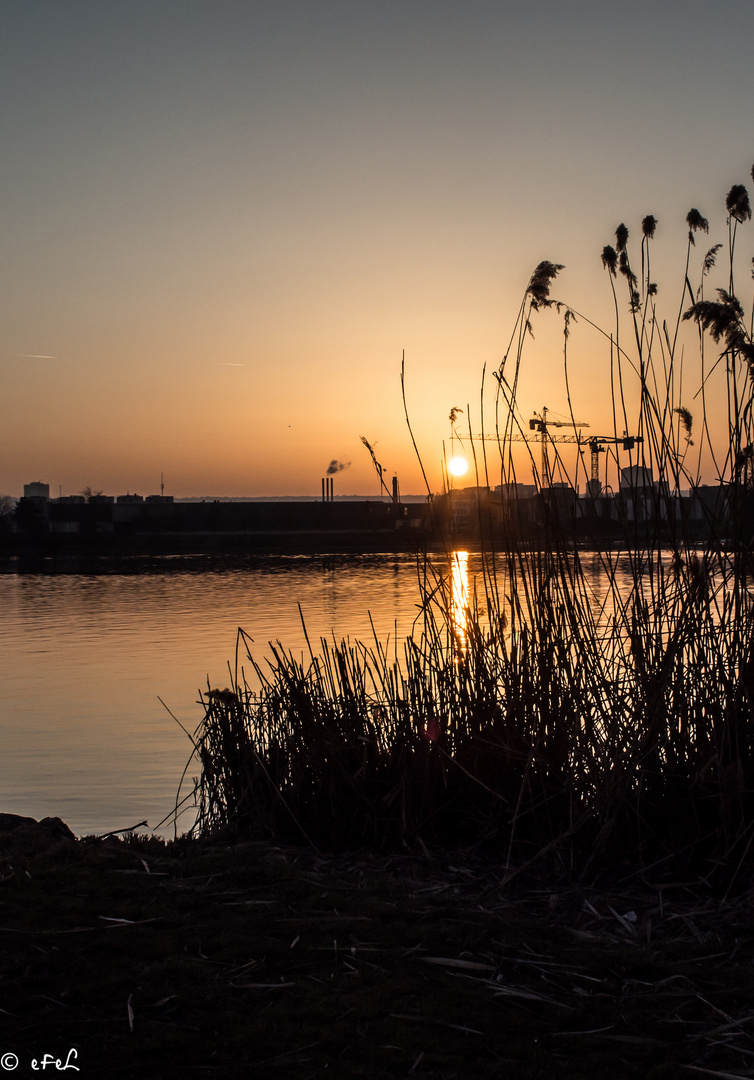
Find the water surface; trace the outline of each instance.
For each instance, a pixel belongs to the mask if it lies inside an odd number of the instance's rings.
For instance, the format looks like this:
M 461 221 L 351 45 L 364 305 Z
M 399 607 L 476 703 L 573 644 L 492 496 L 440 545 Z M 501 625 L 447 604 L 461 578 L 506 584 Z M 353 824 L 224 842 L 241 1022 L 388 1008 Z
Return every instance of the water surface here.
M 264 660 L 270 640 L 302 654 L 307 650 L 301 613 L 315 651 L 321 635 L 373 641 L 373 632 L 390 650 L 412 633 L 420 604 L 419 571 L 412 555 L 296 556 L 223 560 L 172 558 L 79 564 L 7 565 L 0 574 L 0 671 L 4 693 L 0 726 L 0 811 L 34 816 L 61 816 L 78 835 L 123 829 L 146 820 L 151 828 L 172 836 L 172 826 L 159 825 L 171 813 L 182 773 L 191 758 L 192 744 L 180 725 L 193 732 L 202 718 L 199 691 L 229 685 L 239 626 L 252 638 L 255 658 Z M 460 553 L 434 559 L 436 569 L 447 575 L 454 602 L 460 609 L 474 597 L 475 581 L 483 595 L 480 555 Z M 599 559 L 586 559 L 585 578 L 598 604 L 608 585 Z M 189 764 L 185 794 L 198 770 L 195 760 Z M 179 822 L 179 832 L 189 828 L 194 818 L 188 811 Z M 510 589 L 501 578 L 501 597 Z
M 78 834 L 121 829 L 146 819 L 152 829 L 171 811 L 182 772 L 191 754 L 191 743 L 160 702 L 160 698 L 190 732 L 200 721 L 199 689 L 228 685 L 239 625 L 254 639 L 255 655 L 265 656 L 270 639 L 302 652 L 305 647 L 299 604 L 312 642 L 326 635 L 371 637 L 370 615 L 382 641 L 410 633 L 418 599 L 416 563 L 409 555 L 356 556 L 293 556 L 219 565 L 208 560 L 152 560 L 148 568 L 99 565 L 100 573 L 0 573 L 0 665 L 4 693 L 0 729 L 0 811 L 38 816 L 58 815 Z M 189 827 L 191 818 L 183 818 L 180 828 Z

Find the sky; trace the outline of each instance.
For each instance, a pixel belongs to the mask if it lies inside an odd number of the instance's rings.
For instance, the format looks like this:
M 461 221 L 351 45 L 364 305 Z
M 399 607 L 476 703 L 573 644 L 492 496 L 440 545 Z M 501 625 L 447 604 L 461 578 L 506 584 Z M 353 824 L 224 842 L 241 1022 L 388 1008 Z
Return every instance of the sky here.
M 612 294 L 599 255 L 622 221 L 634 239 L 645 214 L 659 219 L 652 258 L 672 322 L 682 297 L 688 209 L 696 206 L 710 222 L 709 244 L 726 240 L 725 195 L 733 183 L 751 184 L 754 6 L 747 0 L 625 0 L 290 0 L 0 0 L 0 492 L 20 496 L 24 483 L 46 481 L 53 494 L 155 492 L 186 496 L 317 495 L 329 463 L 337 462 L 334 494 L 377 495 L 380 487 L 362 436 L 405 494 L 439 486 L 452 406 L 464 409 L 459 429 L 478 431 L 493 396 L 489 375 L 503 360 L 531 271 L 544 258 L 563 265 L 552 294 L 610 333 L 614 320 Z M 561 316 L 540 311 L 526 349 L 517 404 L 523 417 L 543 409 L 567 417 Z M 595 430 L 612 430 L 607 339 L 580 318 L 568 343 L 572 409 Z M 751 225 L 738 242 L 741 260 L 751 259 Z M 407 425 L 400 382 L 405 356 L 405 403 L 419 458 Z

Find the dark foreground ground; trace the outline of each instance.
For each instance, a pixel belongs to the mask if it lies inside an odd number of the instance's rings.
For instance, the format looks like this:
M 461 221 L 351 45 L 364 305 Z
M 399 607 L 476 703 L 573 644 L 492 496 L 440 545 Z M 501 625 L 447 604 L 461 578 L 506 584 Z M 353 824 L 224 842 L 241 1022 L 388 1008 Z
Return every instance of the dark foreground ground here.
M 754 1076 L 754 944 L 752 895 L 721 899 L 684 883 L 629 883 L 608 893 L 565 885 L 539 888 L 518 878 L 504 886 L 502 865 L 458 855 L 334 856 L 268 845 L 106 840 L 73 841 L 50 829 L 23 827 L 0 832 L 0 1075 L 28 1077 L 46 1073 L 101 1077 L 278 1077 L 518 1078 L 653 1078 Z

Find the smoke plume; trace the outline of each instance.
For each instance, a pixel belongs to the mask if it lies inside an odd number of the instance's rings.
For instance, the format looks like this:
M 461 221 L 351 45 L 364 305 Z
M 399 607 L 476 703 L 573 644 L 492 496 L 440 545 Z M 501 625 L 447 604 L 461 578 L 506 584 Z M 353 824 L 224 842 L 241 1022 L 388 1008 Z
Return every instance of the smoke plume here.
M 349 462 L 341 462 L 336 459 L 333 459 L 328 466 L 326 472 L 327 475 L 332 475 L 348 469 L 351 463 Z

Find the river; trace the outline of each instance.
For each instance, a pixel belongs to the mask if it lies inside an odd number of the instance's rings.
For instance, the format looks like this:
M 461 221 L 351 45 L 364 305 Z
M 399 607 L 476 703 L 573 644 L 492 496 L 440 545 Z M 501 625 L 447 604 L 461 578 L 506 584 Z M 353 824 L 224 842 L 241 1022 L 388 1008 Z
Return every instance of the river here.
M 44 562 L 30 567 L 11 560 L 0 571 L 0 673 L 3 689 L 0 728 L 0 812 L 63 818 L 78 835 L 120 830 L 147 820 L 150 830 L 173 836 L 173 825 L 165 822 L 173 810 L 181 776 L 189 764 L 182 794 L 190 793 L 198 767 L 187 732 L 194 732 L 202 717 L 200 691 L 229 684 L 239 626 L 252 638 L 255 659 L 264 661 L 271 641 L 303 654 L 307 647 L 301 615 L 314 648 L 322 635 L 373 641 L 373 633 L 390 648 L 411 634 L 419 610 L 420 592 L 416 558 L 405 554 L 227 558 L 170 557 L 89 564 Z M 435 568 L 449 575 L 454 603 L 463 608 L 481 575 L 480 556 L 462 552 L 434 560 Z M 598 560 L 585 567 L 597 603 L 607 583 Z M 193 816 L 190 800 L 177 824 L 179 833 L 191 827 Z
M 370 614 L 381 641 L 410 634 L 419 599 L 416 560 L 409 555 L 302 556 L 225 560 L 168 558 L 97 565 L 95 570 L 49 563 L 23 573 L 11 562 L 0 575 L 0 668 L 2 691 L 0 811 L 37 817 L 60 816 L 79 835 L 122 829 L 146 819 L 150 828 L 172 836 L 172 826 L 158 826 L 172 811 L 181 775 L 191 755 L 191 743 L 177 721 L 193 733 L 202 716 L 199 690 L 229 684 L 228 662 L 233 661 L 238 626 L 253 638 L 255 656 L 265 657 L 269 640 L 302 652 L 305 644 L 299 605 L 312 643 L 322 635 L 371 637 Z M 178 824 L 179 832 L 189 828 L 193 819 L 189 808 Z M 198 772 L 194 761 L 187 773 L 189 779 Z

